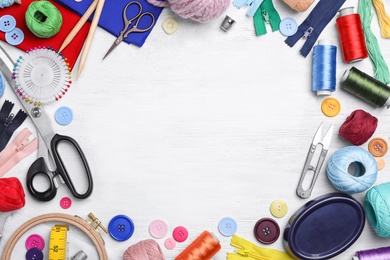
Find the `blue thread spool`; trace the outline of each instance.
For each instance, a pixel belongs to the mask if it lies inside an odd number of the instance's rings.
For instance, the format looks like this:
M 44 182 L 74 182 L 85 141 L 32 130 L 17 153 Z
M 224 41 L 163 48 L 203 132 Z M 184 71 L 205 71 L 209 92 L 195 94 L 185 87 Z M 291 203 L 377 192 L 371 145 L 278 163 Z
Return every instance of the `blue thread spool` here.
M 356 146 L 347 146 L 335 152 L 328 161 L 327 168 L 327 175 L 330 181 L 335 188 L 343 192 L 350 194 L 360 193 L 370 188 L 376 182 L 378 171 L 378 167 L 375 159 L 368 151 Z M 353 173 L 350 174 L 351 168 L 355 168 Z
M 334 44 L 333 46 L 331 41 L 327 40 L 320 40 L 316 46 L 314 46 L 313 51 L 312 79 L 312 91 L 317 93 L 318 96 L 323 95 L 329 95 L 336 90 L 336 58 L 337 48 Z

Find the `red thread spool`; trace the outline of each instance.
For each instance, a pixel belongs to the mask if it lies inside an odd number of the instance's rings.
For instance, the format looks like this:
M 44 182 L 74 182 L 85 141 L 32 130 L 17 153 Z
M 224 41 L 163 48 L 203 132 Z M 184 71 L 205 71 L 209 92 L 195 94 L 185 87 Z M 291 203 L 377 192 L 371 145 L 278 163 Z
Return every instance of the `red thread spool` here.
M 339 9 L 340 17 L 336 19 L 336 23 L 338 30 L 341 48 L 343 56 L 344 62 L 349 63 L 357 62 L 362 60 L 368 57 L 368 53 L 365 41 L 363 29 L 359 13 L 354 15 L 352 6 L 347 8 Z
M 200 236 L 195 239 L 190 245 L 175 258 L 175 260 L 208 260 L 212 258 L 221 248 L 218 238 L 217 240 L 211 233 L 207 231 L 203 231 Z

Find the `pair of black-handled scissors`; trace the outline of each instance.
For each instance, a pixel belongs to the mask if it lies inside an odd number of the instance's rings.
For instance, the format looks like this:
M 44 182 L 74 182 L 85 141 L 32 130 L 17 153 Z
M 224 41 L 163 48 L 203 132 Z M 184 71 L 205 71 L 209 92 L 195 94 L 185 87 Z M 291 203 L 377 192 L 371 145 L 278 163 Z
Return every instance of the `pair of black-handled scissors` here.
M 85 199 L 91 195 L 93 188 L 93 184 L 91 172 L 84 154 L 77 142 L 72 137 L 56 134 L 51 126 L 51 121 L 43 107 L 35 105 L 22 99 L 22 97 L 15 92 L 16 94 L 38 130 L 39 134 L 39 141 L 38 158 L 30 167 L 27 174 L 27 187 L 32 196 L 41 201 L 48 201 L 52 199 L 56 196 L 58 186 L 57 177 L 66 184 L 73 196 L 80 199 Z M 86 177 L 88 181 L 88 187 L 84 193 L 79 193 L 76 189 L 69 175 L 62 159 L 58 151 L 58 147 L 60 143 L 65 143 L 70 144 L 75 151 L 82 162 Z M 14 62 L 0 45 L 0 69 L 6 79 L 12 88 L 16 91 L 16 83 L 12 76 L 12 71 L 14 67 Z M 42 191 L 37 190 L 34 186 L 34 178 L 38 176 L 45 176 L 49 182 L 48 190 Z
M 120 34 L 103 58 L 103 59 L 128 36 L 132 32 L 136 33 L 140 33 L 145 32 L 151 29 L 155 23 L 155 18 L 153 14 L 149 12 L 142 12 L 142 6 L 139 2 L 133 1 L 132 1 L 125 6 L 123 12 L 123 19 L 124 25 L 123 29 L 120 33 Z M 127 9 L 131 6 L 137 6 L 135 7 L 139 10 L 138 12 L 135 16 L 130 19 L 128 19 L 127 14 Z M 149 17 L 151 19 L 149 25 L 144 27 L 145 28 L 139 28 L 141 20 L 144 19 L 149 19 L 145 17 Z M 130 25 L 135 21 L 135 24 L 129 29 Z M 148 22 L 144 22 L 142 23 L 146 23 Z

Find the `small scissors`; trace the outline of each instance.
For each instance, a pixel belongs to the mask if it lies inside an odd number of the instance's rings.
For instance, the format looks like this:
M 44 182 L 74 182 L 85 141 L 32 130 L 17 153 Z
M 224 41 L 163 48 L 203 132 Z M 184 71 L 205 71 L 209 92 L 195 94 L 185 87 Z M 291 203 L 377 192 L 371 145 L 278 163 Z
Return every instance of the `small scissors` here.
M 301 175 L 298 186 L 296 191 L 298 196 L 302 198 L 309 198 L 313 189 L 321 168 L 326 156 L 331 142 L 333 130 L 333 123 L 329 128 L 327 132 L 322 139 L 322 128 L 323 124 L 321 123 L 316 132 L 311 143 L 305 163 Z M 309 188 L 305 190 L 302 185 L 306 176 L 306 174 L 310 171 L 314 173 L 311 183 Z M 318 145 L 322 146 L 320 154 L 317 162 L 315 168 L 312 164 L 312 160 L 315 153 Z
M 29 115 L 39 132 L 39 141 L 38 158 L 30 167 L 27 174 L 27 187 L 32 196 L 41 201 L 48 201 L 52 199 L 56 196 L 58 185 L 56 177 L 59 177 L 61 182 L 64 182 L 70 190 L 74 197 L 81 199 L 87 198 L 92 193 L 93 187 L 93 182 L 89 166 L 83 152 L 78 144 L 72 137 L 56 134 L 51 126 L 51 121 L 49 117 L 42 107 L 36 106 L 22 99 L 22 97 L 15 92 L 25 109 L 25 110 Z M 60 143 L 66 143 L 71 145 L 82 162 L 88 182 L 87 190 L 81 194 L 77 191 L 67 171 L 63 161 L 58 151 L 58 147 Z M 3 74 L 13 89 L 16 90 L 15 81 L 12 77 L 12 71 L 15 64 L 2 47 L 0 45 L 0 69 Z M 35 176 L 36 177 L 40 175 L 46 177 L 49 182 L 49 188 L 44 191 L 38 191 L 33 184 Z M 48 166 L 49 166 L 55 170 L 50 170 Z
M 103 59 L 117 46 L 131 33 L 134 32 L 138 33 L 143 32 L 145 32 L 151 29 L 155 23 L 155 18 L 153 14 L 149 12 L 142 12 L 142 6 L 139 2 L 135 1 L 132 1 L 126 5 L 123 11 L 123 19 L 124 25 L 123 29 L 120 33 L 120 34 L 103 58 Z M 133 18 L 129 19 L 127 17 L 127 9 L 132 5 L 137 5 L 139 8 L 138 14 L 136 14 Z M 151 18 L 151 22 L 149 26 L 145 28 L 140 28 L 138 27 L 140 22 L 142 18 L 148 16 Z M 128 30 L 129 26 L 134 22 L 132 21 L 136 21 L 134 25 L 129 29 Z

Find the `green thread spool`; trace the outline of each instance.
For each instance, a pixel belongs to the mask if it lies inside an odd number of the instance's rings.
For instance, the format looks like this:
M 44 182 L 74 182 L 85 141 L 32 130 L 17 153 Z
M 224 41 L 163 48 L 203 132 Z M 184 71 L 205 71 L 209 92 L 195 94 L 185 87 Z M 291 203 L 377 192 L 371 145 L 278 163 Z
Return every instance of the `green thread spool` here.
M 40 1 L 35 1 L 30 4 L 26 12 L 25 17 L 27 26 L 34 35 L 40 38 L 49 38 L 57 34 L 60 29 L 62 25 L 62 16 L 58 9 L 51 3 L 47 1 L 44 0 Z
M 387 85 L 376 79 L 368 75 L 354 67 L 346 71 L 341 81 L 341 88 L 352 94 L 373 105 L 377 107 L 381 107 L 386 106 L 388 109 L 390 105 L 390 89 Z

